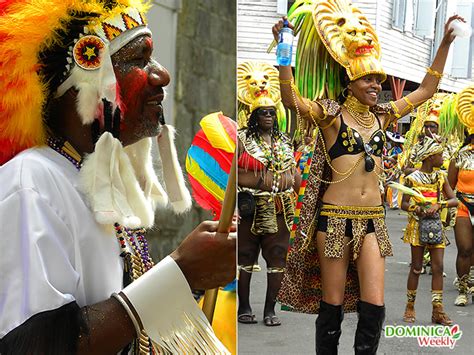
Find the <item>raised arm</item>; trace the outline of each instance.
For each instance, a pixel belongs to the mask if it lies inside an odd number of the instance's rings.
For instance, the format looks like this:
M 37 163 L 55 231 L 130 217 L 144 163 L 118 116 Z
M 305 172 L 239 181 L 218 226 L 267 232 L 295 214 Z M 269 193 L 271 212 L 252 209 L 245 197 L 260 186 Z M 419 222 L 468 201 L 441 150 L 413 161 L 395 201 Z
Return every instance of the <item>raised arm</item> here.
M 302 117 L 308 120 L 313 124 L 323 127 L 330 125 L 332 123 L 333 117 L 327 115 L 322 107 L 309 99 L 302 97 L 299 93 L 294 83 L 291 65 L 287 66 L 283 66 L 279 65 L 279 71 L 280 87 L 282 99 L 284 106 L 298 113 Z M 283 16 L 272 28 L 273 35 L 276 42 L 278 42 L 278 35 L 283 26 L 283 21 L 287 18 Z M 289 27 L 293 29 L 293 25 L 289 23 Z
M 463 18 L 457 15 L 453 15 L 447 21 L 444 28 L 444 36 L 437 51 L 431 67 L 427 68 L 427 73 L 419 86 L 416 90 L 399 100 L 393 103 L 394 107 L 395 115 L 391 120 L 399 118 L 407 114 L 427 100 L 431 98 L 437 91 L 443 72 L 450 47 L 456 36 L 452 34 L 453 29 L 448 28 L 453 20 L 460 20 L 465 22 Z

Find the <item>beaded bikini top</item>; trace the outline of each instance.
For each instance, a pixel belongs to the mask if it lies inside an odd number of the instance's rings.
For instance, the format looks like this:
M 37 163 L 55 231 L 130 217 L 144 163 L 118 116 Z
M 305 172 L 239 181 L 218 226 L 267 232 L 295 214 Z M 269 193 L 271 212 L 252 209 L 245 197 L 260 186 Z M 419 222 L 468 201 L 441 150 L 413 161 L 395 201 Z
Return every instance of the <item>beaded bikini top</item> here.
M 366 151 L 370 154 L 380 157 L 382 154 L 383 148 L 386 140 L 385 133 L 382 129 L 380 121 L 377 116 L 377 120 L 379 125 L 379 129 L 373 133 L 367 143 L 364 142 L 359 132 L 345 123 L 341 115 L 341 125 L 335 142 L 331 147 L 328 152 L 330 159 L 333 160 L 343 155 L 349 154 L 354 155 Z

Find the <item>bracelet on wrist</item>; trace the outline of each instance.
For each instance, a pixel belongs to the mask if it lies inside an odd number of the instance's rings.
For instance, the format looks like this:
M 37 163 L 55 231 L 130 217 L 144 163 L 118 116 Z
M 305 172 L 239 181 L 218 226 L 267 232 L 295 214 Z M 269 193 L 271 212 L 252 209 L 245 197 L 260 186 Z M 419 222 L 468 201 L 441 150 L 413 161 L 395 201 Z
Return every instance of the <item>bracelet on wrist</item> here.
M 293 83 L 293 79 L 283 79 L 279 78 L 280 85 L 281 84 L 291 85 Z
M 443 76 L 443 74 L 438 72 L 438 71 L 435 70 L 430 67 L 427 67 L 426 69 L 428 74 L 434 76 L 439 79 L 441 79 Z

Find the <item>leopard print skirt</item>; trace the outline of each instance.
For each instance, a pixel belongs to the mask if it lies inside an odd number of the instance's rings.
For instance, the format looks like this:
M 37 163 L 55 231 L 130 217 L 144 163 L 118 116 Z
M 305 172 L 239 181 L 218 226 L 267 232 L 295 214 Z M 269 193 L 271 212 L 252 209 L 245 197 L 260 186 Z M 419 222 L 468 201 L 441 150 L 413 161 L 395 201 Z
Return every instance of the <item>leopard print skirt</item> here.
M 374 226 L 376 239 L 378 243 L 381 256 L 392 256 L 393 252 L 391 243 L 389 239 L 388 232 L 385 222 L 385 214 L 382 206 L 370 207 L 346 206 L 340 206 L 324 204 L 321 209 L 320 216 L 327 216 L 327 222 L 326 238 L 324 250 L 324 256 L 331 258 L 342 258 L 344 254 L 344 250 L 345 246 L 344 239 L 346 232 L 346 226 L 349 220 L 352 225 L 352 240 L 351 238 L 353 260 L 356 260 L 359 255 L 366 234 L 369 221 L 372 220 Z

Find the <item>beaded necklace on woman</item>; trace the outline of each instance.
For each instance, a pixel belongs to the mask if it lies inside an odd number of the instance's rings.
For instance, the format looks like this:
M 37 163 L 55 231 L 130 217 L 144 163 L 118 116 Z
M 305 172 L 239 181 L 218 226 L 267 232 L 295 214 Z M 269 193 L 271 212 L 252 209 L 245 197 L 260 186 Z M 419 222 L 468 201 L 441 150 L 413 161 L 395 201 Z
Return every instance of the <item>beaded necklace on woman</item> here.
M 354 119 L 357 123 L 357 124 L 366 129 L 372 129 L 375 123 L 375 114 L 369 111 L 370 107 L 361 103 L 358 99 L 351 95 L 348 95 L 345 102 L 342 105 Z
M 289 143 L 275 126 L 270 131 L 271 140 L 270 144 L 264 139 L 256 123 L 252 129 L 250 135 L 242 142 L 244 145 L 248 153 L 256 159 L 264 163 L 267 169 L 273 172 L 272 187 L 271 195 L 273 196 L 279 192 L 279 186 L 282 178 L 282 174 L 293 166 L 291 162 L 293 158 L 293 152 L 288 150 Z

